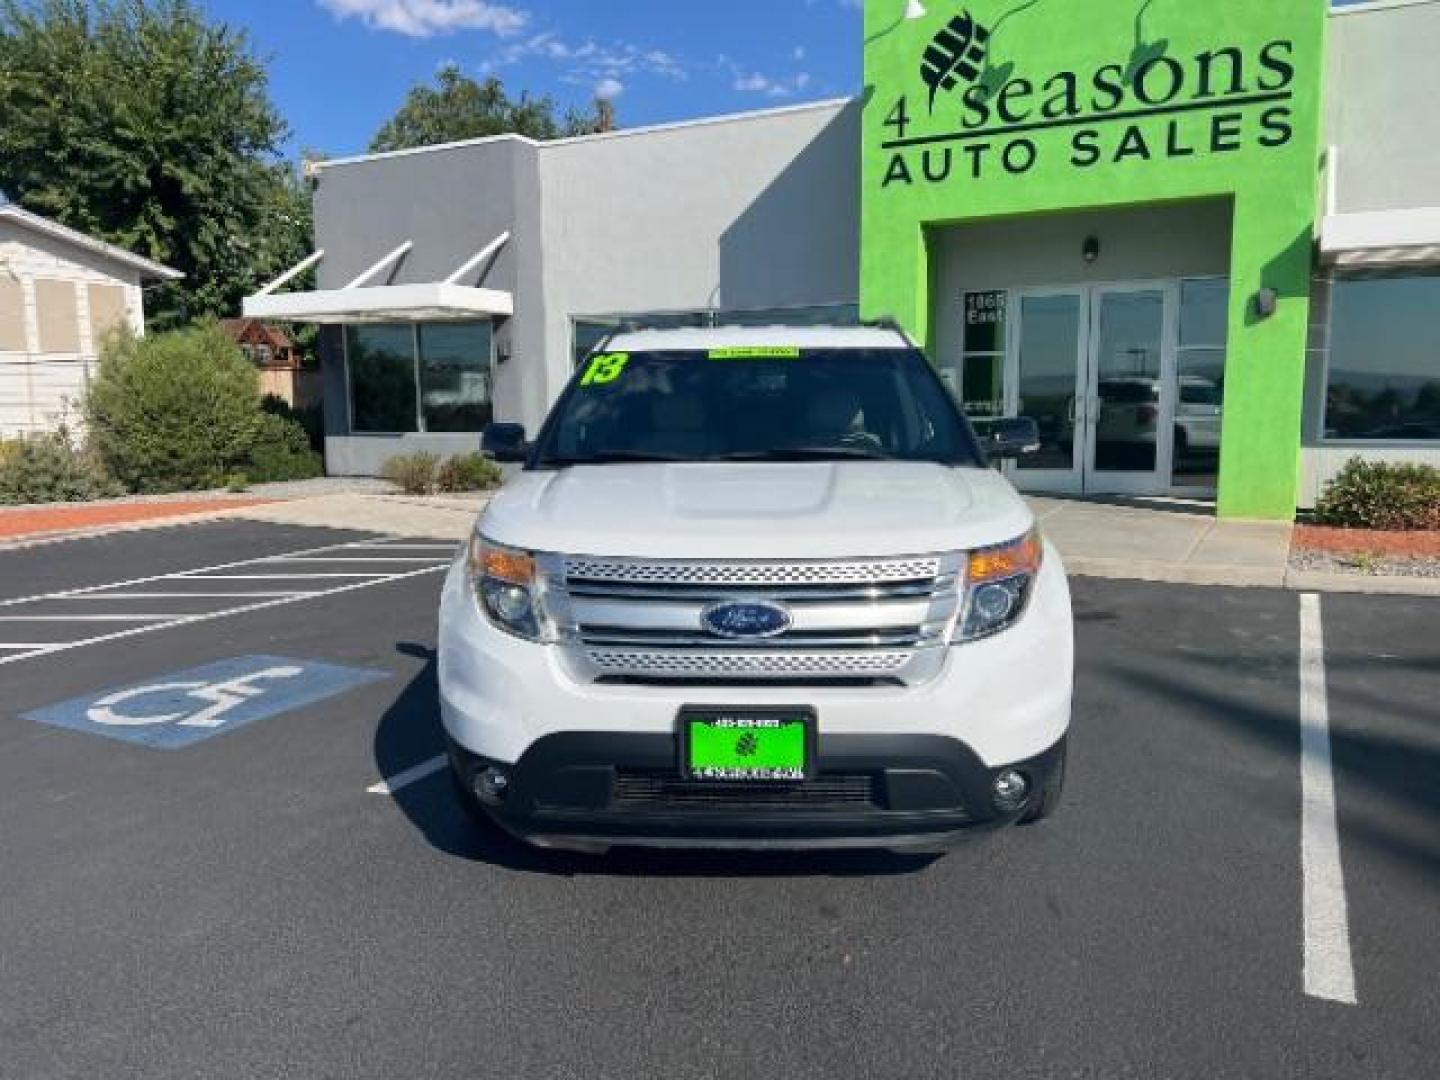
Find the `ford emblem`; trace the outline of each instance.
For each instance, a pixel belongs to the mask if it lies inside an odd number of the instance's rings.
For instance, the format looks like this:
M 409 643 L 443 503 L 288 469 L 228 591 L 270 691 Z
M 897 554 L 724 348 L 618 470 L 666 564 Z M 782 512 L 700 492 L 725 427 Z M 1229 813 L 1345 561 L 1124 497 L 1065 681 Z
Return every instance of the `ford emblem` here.
M 791 628 L 793 621 L 791 614 L 783 607 L 769 602 L 722 602 L 707 608 L 701 615 L 702 628 L 713 635 L 729 639 L 764 639 L 779 636 Z

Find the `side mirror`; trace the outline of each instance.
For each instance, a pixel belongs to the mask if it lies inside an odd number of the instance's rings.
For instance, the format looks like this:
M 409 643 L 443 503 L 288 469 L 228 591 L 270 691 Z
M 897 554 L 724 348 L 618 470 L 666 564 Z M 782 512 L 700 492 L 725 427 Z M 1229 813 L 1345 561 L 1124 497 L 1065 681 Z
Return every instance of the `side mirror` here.
M 1034 419 L 1026 417 L 998 419 L 990 425 L 982 442 L 991 457 L 1003 460 L 1017 459 L 1037 452 L 1041 449 L 1042 442 L 1038 424 Z
M 485 429 L 482 439 L 482 453 L 500 463 L 521 463 L 527 459 L 529 451 L 526 431 L 524 425 L 509 423 L 494 423 Z

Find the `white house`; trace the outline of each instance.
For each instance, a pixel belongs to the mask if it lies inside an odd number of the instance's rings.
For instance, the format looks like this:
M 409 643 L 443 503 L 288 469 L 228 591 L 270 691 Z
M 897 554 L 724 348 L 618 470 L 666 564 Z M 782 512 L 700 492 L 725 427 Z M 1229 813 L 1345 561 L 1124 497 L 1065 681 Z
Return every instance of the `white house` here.
M 72 415 L 89 381 L 105 331 L 126 324 L 138 335 L 144 331 L 142 283 L 157 280 L 178 280 L 179 272 L 36 215 L 11 204 L 0 204 L 0 437 L 52 430 Z

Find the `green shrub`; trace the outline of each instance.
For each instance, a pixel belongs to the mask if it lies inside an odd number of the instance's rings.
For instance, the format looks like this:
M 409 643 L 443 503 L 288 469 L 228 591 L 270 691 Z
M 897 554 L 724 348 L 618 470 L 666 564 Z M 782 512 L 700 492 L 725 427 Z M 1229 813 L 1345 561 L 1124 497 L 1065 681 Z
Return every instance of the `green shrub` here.
M 437 486 L 442 493 L 465 493 L 487 491 L 499 486 L 503 478 L 502 470 L 494 461 L 479 453 L 454 456 L 440 468 L 437 479 Z
M 383 463 L 381 473 L 382 477 L 401 488 L 407 495 L 431 495 L 437 488 L 440 458 L 432 453 L 419 452 L 392 457 Z
M 124 494 L 124 488 L 107 475 L 93 454 L 75 447 L 65 431 L 0 442 L 0 504 L 10 504 L 90 501 Z
M 1421 530 L 1440 529 L 1440 470 L 1432 466 L 1382 463 L 1353 458 L 1326 488 L 1316 508 L 1316 518 L 1322 524 L 1344 527 L 1392 530 Z
M 87 396 L 86 411 L 93 442 L 108 470 L 131 490 L 146 492 L 190 490 L 216 485 L 247 461 L 260 422 L 258 373 L 229 338 L 213 323 L 140 339 L 125 334 L 113 336 L 106 342 L 95 379 Z
M 308 434 L 298 421 L 265 411 L 259 418 L 257 429 L 243 473 L 251 483 L 281 482 L 310 479 L 324 474 L 323 458 L 312 449 Z
M 295 408 L 282 398 L 272 394 L 267 394 L 262 399 L 261 405 L 262 411 L 299 423 L 309 437 L 311 450 L 323 455 L 324 449 L 324 430 L 323 407 L 319 405 L 310 406 L 305 408 Z

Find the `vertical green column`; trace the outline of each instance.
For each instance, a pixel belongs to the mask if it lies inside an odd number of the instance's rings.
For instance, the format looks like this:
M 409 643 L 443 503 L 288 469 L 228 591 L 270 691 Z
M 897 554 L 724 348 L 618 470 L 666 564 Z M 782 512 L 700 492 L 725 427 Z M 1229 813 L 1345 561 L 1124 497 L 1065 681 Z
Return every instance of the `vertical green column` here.
M 1252 191 L 1237 199 L 1234 216 L 1229 345 L 1225 373 L 1224 418 L 1218 512 L 1224 518 L 1292 519 L 1297 503 L 1314 235 L 1306 212 L 1300 213 L 1282 190 L 1269 194 Z M 1254 298 L 1262 288 L 1274 289 L 1279 297 L 1275 315 L 1260 320 Z M 1295 221 L 1305 222 L 1297 232 Z

